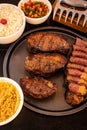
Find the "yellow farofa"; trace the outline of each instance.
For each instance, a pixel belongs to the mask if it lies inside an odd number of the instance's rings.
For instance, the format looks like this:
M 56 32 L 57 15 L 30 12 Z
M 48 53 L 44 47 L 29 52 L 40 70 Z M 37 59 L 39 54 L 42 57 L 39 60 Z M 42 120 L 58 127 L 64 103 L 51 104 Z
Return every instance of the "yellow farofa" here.
M 16 111 L 19 105 L 20 101 L 20 97 L 19 93 L 15 87 L 15 86 L 8 82 L 6 82 L 0 81 L 0 122 L 4 121 L 12 116 Z

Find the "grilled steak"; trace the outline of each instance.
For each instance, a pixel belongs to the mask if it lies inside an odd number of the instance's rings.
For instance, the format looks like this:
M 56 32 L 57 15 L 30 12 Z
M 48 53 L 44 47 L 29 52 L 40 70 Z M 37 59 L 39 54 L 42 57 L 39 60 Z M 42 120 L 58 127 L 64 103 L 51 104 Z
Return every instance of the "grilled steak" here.
M 28 38 L 28 50 L 33 53 L 38 52 L 60 52 L 66 54 L 68 51 L 70 47 L 70 46 L 67 40 L 66 40 L 61 36 L 57 34 L 49 32 L 36 32 L 38 33 L 31 34 Z
M 67 85 L 69 86 L 65 87 L 69 89 L 67 91 L 66 89 L 66 94 L 65 99 L 66 97 L 66 102 L 70 104 L 71 105 L 77 105 L 81 103 L 85 100 L 85 98 L 87 95 L 87 42 L 82 40 L 78 38 L 77 38 L 76 42 L 73 46 L 72 54 L 71 55 L 68 63 L 66 67 L 66 77 Z
M 40 54 L 31 55 L 27 56 L 25 62 L 25 70 L 26 70 L 33 73 L 34 74 L 38 74 L 45 77 L 51 76 L 51 74 L 52 74 L 59 70 L 59 69 L 64 67 L 67 62 L 67 58 L 66 60 L 65 56 L 58 54 L 44 54 L 38 53 Z
M 58 88 L 56 84 L 41 77 L 30 77 L 26 76 L 26 77 L 20 79 L 20 84 L 22 88 L 25 95 L 28 95 L 32 97 L 37 99 L 41 99 L 46 98 L 50 96 L 56 92 Z

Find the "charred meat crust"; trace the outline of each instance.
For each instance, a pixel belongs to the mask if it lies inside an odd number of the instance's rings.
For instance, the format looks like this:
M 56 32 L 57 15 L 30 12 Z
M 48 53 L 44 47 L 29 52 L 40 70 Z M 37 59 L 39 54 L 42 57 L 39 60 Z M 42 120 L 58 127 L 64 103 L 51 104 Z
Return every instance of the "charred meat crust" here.
M 32 97 L 37 99 L 41 99 L 46 98 L 52 95 L 57 91 L 58 87 L 56 84 L 50 81 L 40 77 L 31 77 L 27 76 L 25 77 L 20 79 L 20 84 L 23 90 L 24 94 Z
M 27 42 L 28 40 L 28 48 L 29 52 L 35 53 L 38 52 L 60 52 L 65 54 L 69 51 L 70 47 L 70 45 L 67 40 L 62 37 L 62 36 L 55 33 L 49 32 L 38 32 L 33 34 L 32 34 L 29 36 Z
M 32 72 L 32 73 L 37 75 L 37 74 L 41 76 L 47 77 L 50 76 L 61 68 L 63 68 L 67 62 L 67 60 L 65 56 L 58 54 L 43 54 L 39 53 L 39 54 L 30 55 L 26 57 L 25 64 L 25 70 L 29 71 L 27 72 Z

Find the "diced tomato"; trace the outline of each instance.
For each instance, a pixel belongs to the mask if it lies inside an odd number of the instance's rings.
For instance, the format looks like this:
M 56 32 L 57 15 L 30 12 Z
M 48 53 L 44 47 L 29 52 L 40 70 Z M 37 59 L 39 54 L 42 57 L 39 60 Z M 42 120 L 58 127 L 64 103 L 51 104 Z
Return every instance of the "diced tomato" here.
M 5 25 L 6 23 L 7 25 L 7 20 L 3 18 L 1 19 L 1 23 Z
M 40 5 L 43 7 L 44 5 L 44 3 L 42 1 Z
M 31 6 L 34 6 L 34 2 L 31 2 Z
M 24 3 L 24 7 L 26 8 L 27 7 L 27 3 Z

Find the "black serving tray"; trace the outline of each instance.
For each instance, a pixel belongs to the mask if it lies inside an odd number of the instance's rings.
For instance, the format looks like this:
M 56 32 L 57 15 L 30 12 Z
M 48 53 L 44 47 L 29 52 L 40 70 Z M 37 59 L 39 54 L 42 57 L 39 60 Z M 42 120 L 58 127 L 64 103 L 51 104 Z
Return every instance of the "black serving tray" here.
M 42 27 L 35 29 L 31 30 L 27 32 L 13 44 L 11 45 L 6 54 L 4 59 L 3 66 L 3 75 L 6 77 L 12 78 L 13 79 L 19 83 L 20 78 L 24 77 L 24 76 L 29 74 L 25 71 L 24 66 L 25 57 L 28 55 L 27 46 L 27 38 L 31 33 L 40 32 L 38 31 L 52 32 L 60 34 L 64 36 L 70 43 L 70 44 L 74 44 L 76 37 L 78 37 L 82 39 L 87 40 L 87 39 L 71 31 L 63 29 L 63 28 L 48 26 L 50 27 Z M 64 70 L 59 70 L 56 74 L 49 78 L 49 80 L 53 81 L 53 82 L 57 83 L 58 87 L 58 91 L 53 95 L 50 97 L 46 99 L 41 100 L 35 99 L 28 97 L 25 96 L 24 106 L 31 110 L 36 112 L 42 114 L 53 116 L 61 116 L 73 114 L 78 112 L 86 108 L 87 104 L 87 100 L 82 104 L 76 107 L 73 107 L 67 104 L 65 100 L 64 93 L 65 95 L 65 89 L 63 85 L 64 83 Z

